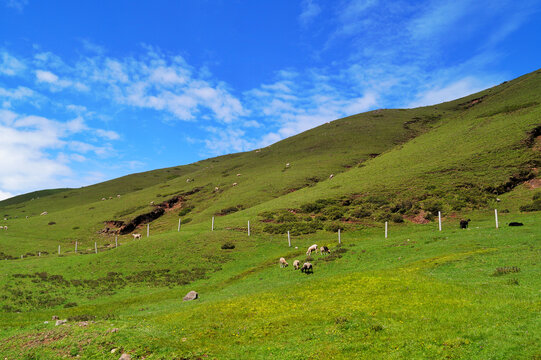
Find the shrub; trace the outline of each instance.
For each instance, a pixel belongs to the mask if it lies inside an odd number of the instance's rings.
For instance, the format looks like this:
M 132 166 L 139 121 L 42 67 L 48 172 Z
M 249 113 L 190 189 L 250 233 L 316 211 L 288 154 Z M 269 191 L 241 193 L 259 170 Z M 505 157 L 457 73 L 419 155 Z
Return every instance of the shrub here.
M 439 211 L 443 210 L 442 209 L 442 205 L 441 201 L 437 200 L 429 199 L 430 200 L 426 200 L 423 204 L 423 209 L 428 212 L 435 216 L 437 216 Z
M 364 208 L 356 208 L 350 212 L 350 215 L 355 218 L 361 219 L 370 217 L 371 213 L 370 211 Z
M 280 223 L 290 222 L 294 222 L 297 220 L 294 214 L 290 213 L 291 212 L 286 211 L 277 216 L 276 221 Z
M 179 216 L 184 216 L 191 212 L 193 210 L 194 206 L 188 206 L 188 207 L 181 209 L 181 210 L 178 215 Z
M 223 244 L 222 243 L 221 249 L 234 249 L 235 247 L 235 245 L 231 242 L 227 242 Z
M 190 218 L 186 218 L 182 220 L 182 224 L 186 224 L 192 221 L 192 219 Z
M 520 268 L 519 268 L 515 266 L 511 267 L 502 267 L 496 268 L 495 272 L 491 275 L 495 276 L 499 276 L 504 275 L 510 273 L 516 273 L 520 272 Z
M 341 225 L 337 223 L 330 223 L 326 225 L 325 225 L 324 229 L 331 232 L 338 232 L 339 229 L 342 229 Z
M 265 211 L 258 214 L 258 215 L 262 217 L 264 221 L 270 221 L 274 220 L 274 213 L 270 211 Z
M 391 220 L 396 223 L 402 223 L 404 222 L 403 218 L 400 214 L 396 213 L 391 215 Z
M 330 220 L 338 220 L 342 218 L 344 214 L 342 208 L 338 206 L 332 206 L 323 210 L 323 214 L 327 216 Z
M 47 224 L 49 225 L 54 225 L 57 223 L 53 221 L 52 221 Z
M 219 211 L 219 212 L 215 214 L 218 215 L 222 216 L 227 215 L 231 213 L 236 212 L 239 210 L 237 207 L 232 206 L 232 207 L 225 208 Z

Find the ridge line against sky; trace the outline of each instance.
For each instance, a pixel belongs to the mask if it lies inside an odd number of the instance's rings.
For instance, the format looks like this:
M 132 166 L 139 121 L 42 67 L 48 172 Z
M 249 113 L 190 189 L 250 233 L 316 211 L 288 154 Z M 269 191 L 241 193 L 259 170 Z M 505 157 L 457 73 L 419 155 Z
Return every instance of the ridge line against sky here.
M 84 186 L 135 172 L 189 163 L 211 156 L 256 149 L 338 118 L 378 108 L 414 107 L 438 103 L 473 93 L 539 68 L 540 1 L 414 1 L 347 0 L 259 1 L 167 1 L 101 4 L 56 1 L 52 5 L 30 0 L 0 0 L 0 199 L 45 188 Z

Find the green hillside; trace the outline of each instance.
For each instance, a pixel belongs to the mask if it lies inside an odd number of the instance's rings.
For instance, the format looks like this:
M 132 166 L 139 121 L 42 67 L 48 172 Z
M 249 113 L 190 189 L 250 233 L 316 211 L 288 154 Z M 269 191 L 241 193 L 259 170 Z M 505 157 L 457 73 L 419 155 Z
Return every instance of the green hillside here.
M 0 233 L 0 312 L 0 354 L 10 358 L 46 358 L 71 357 L 117 359 L 123 351 L 141 359 L 263 359 L 394 358 L 531 359 L 541 356 L 539 236 L 541 232 L 541 179 L 538 172 L 541 161 L 541 70 L 481 92 L 443 104 L 413 109 L 382 109 L 339 119 L 258 150 L 212 158 L 192 164 L 131 175 L 79 189 L 57 189 L 26 194 L 0 202 L 0 212 L 8 229 Z M 308 276 L 292 269 L 293 259 L 313 262 L 314 274 Z M 314 244 L 330 246 L 331 255 L 305 256 L 307 246 Z M 201 299 L 184 303 L 181 298 L 190 290 L 197 290 Z M 468 230 L 457 228 L 461 218 L 472 219 Z M 53 314 L 69 320 L 66 325 L 54 326 Z M 290 265 L 285 270 L 278 267 L 278 259 L 284 256 Z M 437 212 L 443 215 L 443 231 L 438 232 Z M 499 210 L 499 230 L 494 227 L 494 208 Z M 384 239 L 383 223 L 388 221 L 389 237 Z M 524 223 L 521 227 L 506 226 L 511 221 Z M 140 232 L 144 237 L 136 241 L 131 234 Z M 288 247 L 287 230 L 293 245 Z M 251 236 L 246 235 L 249 220 Z

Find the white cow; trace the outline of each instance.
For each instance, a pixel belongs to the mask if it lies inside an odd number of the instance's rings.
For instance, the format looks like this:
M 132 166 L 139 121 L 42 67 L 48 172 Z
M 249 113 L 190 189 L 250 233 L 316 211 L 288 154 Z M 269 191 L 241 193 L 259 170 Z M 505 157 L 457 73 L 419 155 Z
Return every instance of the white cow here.
M 282 257 L 279 259 L 280 267 L 281 268 L 283 268 L 288 266 L 288 264 L 286 260 L 284 260 L 286 259 Z
M 142 237 L 142 235 L 140 234 L 132 234 L 132 235 L 135 241 L 135 239 L 141 239 Z

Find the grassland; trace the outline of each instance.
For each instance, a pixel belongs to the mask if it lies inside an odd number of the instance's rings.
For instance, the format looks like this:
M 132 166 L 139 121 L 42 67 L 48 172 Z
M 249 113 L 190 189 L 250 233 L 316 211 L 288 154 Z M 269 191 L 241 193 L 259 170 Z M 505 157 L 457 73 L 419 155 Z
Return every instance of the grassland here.
M 132 175 L 80 189 L 58 189 L 23 195 L 0 203 L 0 212 L 9 228 L 0 232 L 0 299 L 0 354 L 6 358 L 51 359 L 66 357 L 116 359 L 122 351 L 145 359 L 271 359 L 403 359 L 450 358 L 473 359 L 541 359 L 539 236 L 541 232 L 539 211 L 520 212 L 529 203 L 534 211 L 539 192 L 541 108 L 541 73 L 535 72 L 468 97 L 439 105 L 414 109 L 379 110 L 340 119 L 259 150 L 209 159 L 193 164 Z M 155 209 L 158 204 L 178 196 L 181 201 L 150 224 L 151 236 L 135 241 L 130 234 L 118 235 L 118 249 L 113 231 L 103 232 L 107 220 L 127 221 Z M 279 268 L 277 258 L 306 260 L 305 248 L 314 243 L 331 246 L 331 256 L 313 256 L 314 275 Z M 181 299 L 190 290 L 197 290 L 202 298 L 188 303 Z M 469 230 L 459 230 L 457 221 L 464 216 L 472 219 Z M 443 232 L 438 231 L 433 215 L 443 212 Z M 66 325 L 53 326 L 52 315 L 70 319 Z M 500 229 L 494 227 L 493 208 L 500 209 Z M 383 237 L 384 221 L 390 222 L 390 238 Z M 287 244 L 286 230 L 294 234 L 291 249 Z M 524 222 L 522 227 L 507 227 L 510 221 Z M 341 228 L 342 245 L 338 246 L 336 229 Z M 234 243 L 234 249 L 221 249 L 225 242 Z M 251 237 L 246 236 L 247 221 L 251 220 Z M 210 217 L 215 216 L 215 231 L 210 230 Z M 135 231 L 145 234 L 146 222 Z M 177 233 L 179 213 L 184 223 Z

